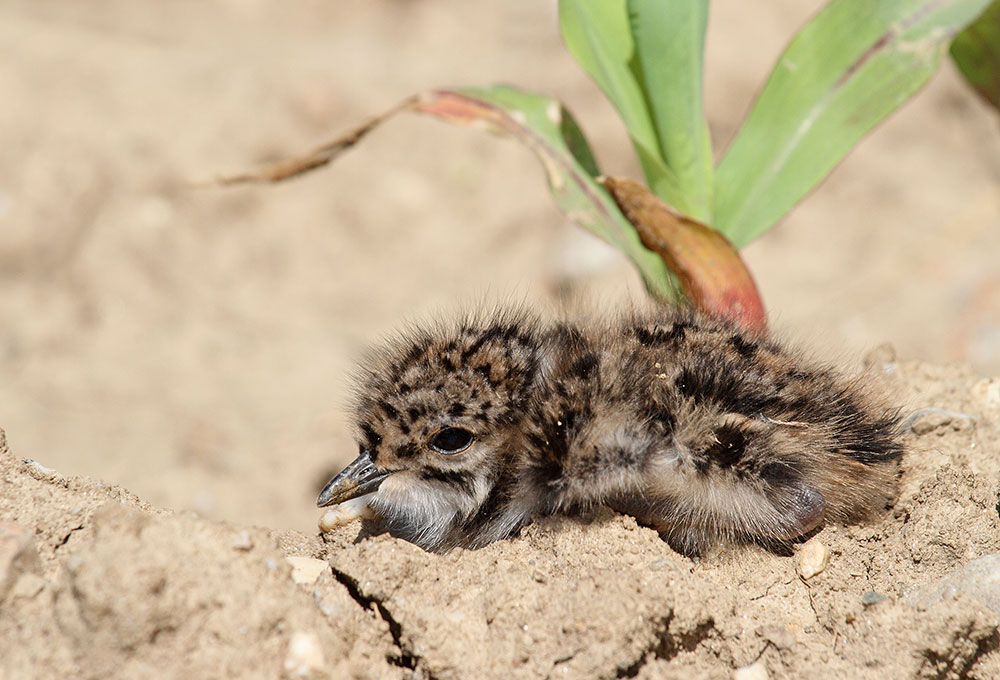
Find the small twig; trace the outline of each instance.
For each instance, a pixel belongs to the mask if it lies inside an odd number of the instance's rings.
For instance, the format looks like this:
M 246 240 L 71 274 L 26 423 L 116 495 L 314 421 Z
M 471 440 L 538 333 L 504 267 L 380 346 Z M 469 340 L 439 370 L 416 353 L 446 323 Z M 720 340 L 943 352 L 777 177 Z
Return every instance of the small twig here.
M 967 420 L 974 424 L 976 422 L 976 418 L 970 414 L 944 409 L 933 407 L 927 407 L 915 411 L 905 418 L 899 425 L 899 431 L 904 432 L 908 430 L 912 431 L 914 423 L 920 418 L 927 415 L 942 415 Z

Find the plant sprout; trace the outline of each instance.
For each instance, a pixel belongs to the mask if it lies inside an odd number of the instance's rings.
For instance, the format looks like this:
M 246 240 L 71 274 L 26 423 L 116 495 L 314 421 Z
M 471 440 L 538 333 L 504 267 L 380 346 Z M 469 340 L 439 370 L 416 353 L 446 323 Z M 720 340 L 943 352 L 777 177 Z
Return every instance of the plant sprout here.
M 709 0 L 559 0 L 559 25 L 568 50 L 618 110 L 642 169 L 646 184 L 605 176 L 598 167 L 585 136 L 570 113 L 554 99 L 505 85 L 434 90 L 416 95 L 308 155 L 222 181 L 278 181 L 327 164 L 396 112 L 409 111 L 429 114 L 449 122 L 484 126 L 515 138 L 534 153 L 542 163 L 553 198 L 566 216 L 623 252 L 637 268 L 652 296 L 669 301 L 685 298 L 708 313 L 733 319 L 749 329 L 764 329 L 765 309 L 738 250 L 773 226 L 828 175 L 862 137 L 918 91 L 936 71 L 950 46 L 960 68 L 985 97 L 1000 101 L 1000 0 L 935 0 L 832 0 L 793 37 L 765 82 L 739 132 L 716 165 L 702 101 L 704 48 Z

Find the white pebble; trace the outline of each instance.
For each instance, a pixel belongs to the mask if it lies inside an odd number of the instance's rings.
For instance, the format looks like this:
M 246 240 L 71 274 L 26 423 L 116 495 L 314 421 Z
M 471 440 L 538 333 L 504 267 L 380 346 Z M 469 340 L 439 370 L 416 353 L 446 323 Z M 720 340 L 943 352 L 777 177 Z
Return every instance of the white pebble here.
M 329 570 L 330 568 L 327 562 L 315 558 L 300 556 L 289 556 L 285 558 L 292 568 L 292 578 L 296 583 L 310 585 L 316 582 L 316 581 L 323 572 Z
M 253 549 L 254 545 L 253 541 L 248 531 L 244 530 L 239 533 L 237 538 L 232 545 L 233 549 L 243 551 L 248 551 Z
M 769 675 L 762 659 L 751 664 L 734 670 L 732 674 L 732 680 L 768 680 Z
M 1000 377 L 994 377 L 992 378 L 986 378 L 979 381 L 971 388 L 972 395 L 979 400 L 984 402 L 988 405 L 993 407 L 1000 406 Z
M 819 540 L 814 538 L 805 543 L 799 551 L 798 562 L 798 570 L 800 575 L 803 579 L 807 580 L 820 573 L 827 567 L 829 561 L 830 553 L 829 549 Z
M 47 467 L 36 461 L 31 459 L 24 459 L 24 463 L 31 469 L 44 476 L 52 476 L 58 474 L 57 471 L 52 468 Z
M 332 507 L 321 516 L 318 525 L 321 532 L 326 533 L 359 519 L 370 519 L 374 516 L 368 504 L 372 494 L 367 494 Z
M 311 632 L 297 631 L 292 634 L 289 642 L 289 646 L 284 663 L 284 668 L 286 672 L 294 676 L 301 677 L 307 676 L 313 671 L 321 668 L 325 663 L 321 647 L 317 636 Z

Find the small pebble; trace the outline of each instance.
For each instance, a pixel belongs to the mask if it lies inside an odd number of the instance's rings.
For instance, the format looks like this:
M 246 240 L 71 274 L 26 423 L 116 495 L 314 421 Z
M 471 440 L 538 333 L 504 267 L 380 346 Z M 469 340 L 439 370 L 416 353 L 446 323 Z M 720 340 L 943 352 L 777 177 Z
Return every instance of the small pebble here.
M 47 467 L 36 461 L 31 459 L 24 459 L 24 463 L 29 469 L 31 471 L 35 473 L 36 478 L 41 477 L 50 477 L 58 475 L 57 471 L 52 468 Z
M 886 596 L 874 591 L 868 591 L 863 594 L 861 599 L 862 603 L 865 607 L 869 607 L 878 603 L 886 599 Z
M 244 530 L 239 533 L 237 538 L 232 545 L 233 549 L 243 551 L 249 551 L 253 549 L 254 545 L 253 541 L 248 531 Z
M 769 675 L 762 659 L 757 661 L 750 665 L 735 669 L 732 674 L 732 680 L 768 680 Z
M 914 434 L 921 436 L 932 432 L 940 427 L 950 424 L 952 419 L 948 415 L 941 413 L 934 413 L 923 416 L 912 423 L 911 428 Z
M 318 559 L 302 556 L 289 556 L 285 558 L 292 568 L 291 577 L 296 583 L 301 584 L 310 585 L 314 583 L 324 571 L 328 571 L 330 568 L 327 562 Z
M 944 409 L 929 407 L 917 411 L 912 414 L 904 421 L 903 426 L 908 428 L 919 437 L 936 431 L 940 437 L 946 433 L 946 425 L 957 431 L 968 429 L 972 424 L 973 420 L 970 415 L 954 411 Z
M 667 558 L 662 558 L 651 561 L 647 565 L 647 569 L 655 571 L 680 571 L 681 567 L 671 559 Z
M 796 640 L 795 635 L 787 627 L 778 625 L 767 625 L 759 627 L 756 631 L 757 636 L 771 643 L 775 647 L 780 650 L 787 650 L 794 647 Z
M 288 649 L 284 663 L 284 668 L 286 672 L 294 677 L 306 677 L 316 670 L 320 669 L 325 663 L 321 647 L 317 636 L 313 632 L 296 631 L 291 636 Z
M 883 343 L 871 350 L 864 358 L 864 366 L 869 369 L 877 368 L 887 373 L 894 372 L 897 359 L 897 353 L 893 345 L 889 343 Z
M 360 519 L 372 519 L 374 515 L 367 503 L 371 494 L 367 494 L 347 501 L 338 505 L 333 506 L 322 515 L 317 526 L 323 534 Z
M 933 581 L 922 585 L 906 595 L 904 603 L 925 611 L 944 602 L 949 602 L 957 597 L 967 598 L 990 610 L 996 614 L 1000 614 L 1000 552 L 981 556 Z
M 320 518 L 318 522 L 318 527 L 321 533 L 329 533 L 345 523 L 341 521 L 341 514 L 335 508 L 325 512 Z
M 821 542 L 817 539 L 813 538 L 806 542 L 799 551 L 798 570 L 801 577 L 805 580 L 807 580 L 824 571 L 828 564 L 830 555 L 829 549 Z
M 993 377 L 980 380 L 971 388 L 971 392 L 974 397 L 992 407 L 1000 407 L 1000 377 Z

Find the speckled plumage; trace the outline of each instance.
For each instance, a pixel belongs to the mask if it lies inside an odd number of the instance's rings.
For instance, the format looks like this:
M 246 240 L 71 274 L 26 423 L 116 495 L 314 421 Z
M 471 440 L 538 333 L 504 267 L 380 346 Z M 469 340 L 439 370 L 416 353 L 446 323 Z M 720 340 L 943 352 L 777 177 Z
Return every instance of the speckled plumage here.
M 604 322 L 543 321 L 525 311 L 503 311 L 403 334 L 370 354 L 357 387 L 356 415 L 360 459 L 325 488 L 321 506 L 359 496 L 392 533 L 433 551 L 479 547 L 512 534 L 535 514 L 570 512 L 596 504 L 607 504 L 655 528 L 674 549 L 692 556 L 717 543 L 755 543 L 778 548 L 828 522 L 860 521 L 883 509 L 894 493 L 894 461 L 901 453 L 897 414 L 861 385 L 776 343 L 693 313 L 661 309 L 628 313 Z

